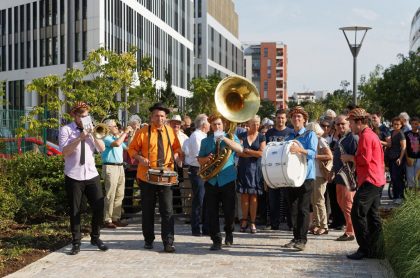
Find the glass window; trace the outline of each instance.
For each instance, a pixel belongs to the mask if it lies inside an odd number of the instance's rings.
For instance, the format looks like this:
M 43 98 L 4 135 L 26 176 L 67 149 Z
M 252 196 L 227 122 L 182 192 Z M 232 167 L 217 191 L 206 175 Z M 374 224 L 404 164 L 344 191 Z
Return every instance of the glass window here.
M 264 57 L 267 57 L 268 55 L 268 49 L 266 48 L 264 48 Z
M 64 24 L 65 12 L 65 4 L 64 0 L 60 0 L 60 24 Z
M 42 0 L 38 3 L 40 3 L 39 12 L 40 10 L 40 20 L 39 18 L 40 24 L 39 23 L 40 28 L 41 28 L 45 26 L 44 24 L 45 22 L 45 2 L 46 1 Z
M 18 23 L 19 25 L 19 13 L 18 8 L 20 7 L 14 7 L 14 33 L 17 33 L 19 30 L 18 25 L 19 27 Z
M 58 13 L 57 8 L 58 10 L 57 3 L 58 5 L 57 1 L 59 0 L 52 0 L 52 25 L 57 25 L 57 15 Z
M 37 2 L 34 2 L 33 5 L 33 28 L 34 30 L 37 29 Z
M 37 56 L 38 58 L 37 53 L 37 49 L 38 43 L 37 45 L 37 40 L 34 40 L 33 43 L 33 67 L 37 67 L 37 60 L 38 62 Z
M 31 54 L 31 41 L 27 41 L 26 46 L 26 67 L 29 68 L 31 67 L 31 60 L 30 62 Z
M 26 29 L 28 32 L 31 28 L 30 26 L 31 24 L 31 19 L 30 4 L 27 4 L 26 7 Z
M 25 49 L 24 42 L 21 42 L 20 45 L 20 68 L 23 69 L 25 68 Z
M 60 38 L 60 64 L 64 64 L 65 62 L 65 42 L 64 35 L 61 35 Z
M 14 46 L 14 68 L 15 70 L 20 69 L 19 58 L 19 47 L 18 43 L 15 43 Z
M 20 14 L 19 18 L 20 24 L 20 32 L 26 31 L 25 30 L 25 21 L 24 23 L 25 19 L 25 5 L 21 5 L 19 9 L 20 9 Z
M 58 61 L 58 48 L 57 37 L 53 37 L 52 42 L 52 61 L 53 65 L 57 65 Z
M 8 10 L 8 34 L 12 34 L 12 25 L 13 27 L 12 20 L 12 10 L 10 7 Z M 9 42 L 10 44 L 10 41 Z

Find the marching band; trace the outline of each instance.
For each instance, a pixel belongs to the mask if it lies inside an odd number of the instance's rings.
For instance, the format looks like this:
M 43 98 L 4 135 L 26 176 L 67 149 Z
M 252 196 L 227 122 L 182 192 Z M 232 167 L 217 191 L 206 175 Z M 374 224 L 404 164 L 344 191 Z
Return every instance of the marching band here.
M 244 233 L 249 223 L 251 233 L 257 232 L 255 221 L 257 210 L 257 197 L 267 186 L 272 229 L 278 229 L 280 219 L 279 196 L 284 195 L 289 211 L 285 216 L 293 233 L 293 239 L 282 247 L 303 251 L 307 243 L 307 232 L 317 235 L 328 234 L 328 218 L 324 197 L 330 183 L 335 182 L 338 203 L 345 217 L 346 231 L 337 241 L 356 240 L 360 248 L 347 258 L 357 260 L 366 257 L 374 257 L 381 227 L 378 211 L 379 201 L 385 181 L 383 142 L 371 128 L 369 114 L 361 108 L 355 108 L 331 120 L 325 118 L 319 123 L 309 123 L 309 114 L 300 106 L 293 107 L 290 111 L 280 110 L 276 113 L 276 125 L 264 135 L 258 133 L 260 120 L 256 115 L 259 105 L 259 95 L 254 85 L 241 77 L 230 77 L 223 80 L 216 91 L 215 98 L 217 111 L 209 117 L 203 114 L 199 115 L 195 121 L 195 132 L 188 125 L 190 138 L 181 131 L 181 116 L 175 115 L 168 122 L 167 117 L 171 112 L 163 103 L 157 103 L 150 107 L 150 123 L 141 126 L 141 119 L 135 115 L 130 118 L 129 125 L 122 132 L 118 129 L 116 120 L 109 119 L 101 126 L 93 127 L 87 120 L 90 106 L 78 101 L 70 111 L 75 121 L 62 127 L 60 134 L 60 144 L 65 160 L 66 187 L 69 200 L 71 227 L 74 245 L 69 254 L 76 255 L 80 250 L 80 205 L 82 195 L 86 195 L 93 211 L 91 242 L 104 252 L 109 248 L 100 240 L 100 227 L 113 229 L 128 225 L 121 218 L 124 195 L 133 195 L 132 191 L 125 190 L 127 176 L 135 177 L 141 191 L 142 227 L 145 249 L 152 249 L 155 237 L 154 230 L 155 208 L 158 198 L 164 251 L 170 253 L 175 252 L 175 240 L 173 206 L 173 187 L 179 183 L 180 167 L 188 167 L 192 188 L 191 230 L 193 236 L 209 235 L 212 241 L 211 250 L 216 251 L 222 249 L 222 237 L 219 220 L 219 208 L 221 203 L 224 217 L 225 245 L 233 245 L 236 191 L 241 193 L 242 217 L 239 230 Z M 102 153 L 102 177 L 105 182 L 105 197 L 103 193 L 93 156 L 95 151 Z M 256 127 L 248 133 L 235 134 L 236 125 L 249 120 L 256 122 Z M 335 123 L 336 133 L 331 133 L 324 125 Z M 135 165 L 128 170 L 123 168 L 123 164 Z M 241 160 L 237 168 L 235 161 L 236 155 Z M 291 128 L 286 126 L 287 118 L 291 121 Z M 248 224 L 248 211 L 251 218 Z M 258 183 L 251 186 L 250 181 Z M 331 144 L 335 140 L 336 148 Z

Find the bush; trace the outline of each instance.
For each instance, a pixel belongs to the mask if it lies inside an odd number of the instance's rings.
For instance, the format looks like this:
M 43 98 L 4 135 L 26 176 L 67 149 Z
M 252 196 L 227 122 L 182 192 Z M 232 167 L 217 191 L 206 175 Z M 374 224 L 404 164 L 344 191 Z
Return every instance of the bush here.
M 28 152 L 22 155 L 16 156 L 11 159 L 3 160 L 1 164 L 3 171 L 0 178 L 0 189 L 13 194 L 18 202 L 14 209 L 10 207 L 6 210 L 13 210 L 14 220 L 21 222 L 29 220 L 41 220 L 50 215 L 64 214 L 66 206 L 66 198 L 64 186 L 64 162 L 62 156 L 54 156 L 48 157 L 42 154 Z M 9 202 L 3 201 L 0 206 L 13 206 L 14 202 L 12 197 Z
M 406 199 L 402 206 L 396 209 L 391 218 L 384 222 L 385 253 L 397 277 L 420 277 L 420 198 L 413 192 L 406 192 Z
M 18 200 L 16 196 L 13 192 L 10 192 L 10 182 L 9 182 L 0 175 L 0 209 L 0 222 L 3 222 L 5 220 L 14 218 L 16 212 L 20 208 L 21 204 Z M 1 186 L 4 185 L 4 187 Z M 8 183 L 7 185 L 5 184 Z

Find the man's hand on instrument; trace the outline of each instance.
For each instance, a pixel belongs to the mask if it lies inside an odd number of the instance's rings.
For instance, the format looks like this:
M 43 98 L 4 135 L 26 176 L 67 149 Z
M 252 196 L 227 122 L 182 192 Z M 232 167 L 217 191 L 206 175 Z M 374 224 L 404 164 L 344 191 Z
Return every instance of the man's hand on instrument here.
M 139 156 L 140 158 L 139 160 L 139 164 L 143 165 L 141 166 L 146 166 L 146 167 L 150 166 L 150 162 L 149 159 L 145 158 L 146 157 Z
M 299 154 L 303 153 L 304 149 L 297 144 L 296 143 L 292 143 L 290 147 L 290 153 L 295 154 Z
M 124 133 L 128 134 L 127 135 L 133 132 L 133 128 L 131 126 L 127 126 L 124 130 Z
M 86 137 L 87 139 L 90 135 L 90 133 L 86 130 L 84 129 L 80 134 L 79 138 L 82 140 L 86 140 Z

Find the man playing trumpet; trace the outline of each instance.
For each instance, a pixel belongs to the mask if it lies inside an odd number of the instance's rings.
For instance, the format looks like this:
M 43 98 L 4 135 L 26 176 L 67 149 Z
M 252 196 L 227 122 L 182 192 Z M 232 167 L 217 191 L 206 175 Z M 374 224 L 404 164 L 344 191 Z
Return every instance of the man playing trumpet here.
M 123 163 L 123 150 L 128 147 L 124 141 L 129 133 L 133 131 L 131 126 L 126 127 L 121 135 L 115 120 L 109 119 L 105 121 L 105 123 L 109 130 L 109 134 L 104 137 L 105 150 L 102 154 L 102 175 L 104 180 L 106 193 L 104 205 L 105 227 L 108 228 L 114 229 L 118 227 L 123 227 L 128 225 L 126 223 L 121 222 L 122 202 L 124 198 L 125 178 Z

